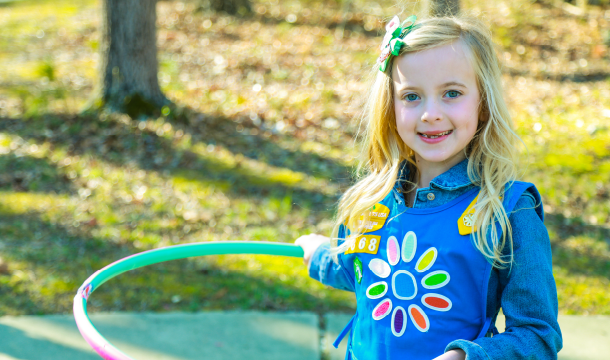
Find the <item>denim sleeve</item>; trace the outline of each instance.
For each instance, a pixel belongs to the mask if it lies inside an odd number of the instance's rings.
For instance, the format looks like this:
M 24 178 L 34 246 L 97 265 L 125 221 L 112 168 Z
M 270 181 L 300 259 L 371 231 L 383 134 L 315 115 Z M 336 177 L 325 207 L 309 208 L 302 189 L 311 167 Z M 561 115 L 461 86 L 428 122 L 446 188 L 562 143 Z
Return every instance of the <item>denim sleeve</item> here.
M 547 230 L 543 223 L 542 206 L 539 194 L 535 190 L 531 193 L 525 192 L 516 203 L 515 210 L 509 217 L 513 232 L 513 246 L 514 262 L 512 268 L 500 269 L 500 286 L 499 286 L 501 306 L 506 319 L 506 331 L 492 337 L 479 338 L 473 341 L 461 340 L 452 341 L 444 351 L 459 348 L 465 351 L 469 360 L 522 359 L 557 359 L 557 354 L 562 347 L 562 335 L 557 321 L 558 311 L 557 292 L 552 270 L 552 264 L 550 242 Z
M 338 264 L 334 262 L 330 253 L 330 244 L 326 243 L 318 247 L 312 256 L 309 267 L 309 273 L 310 277 L 328 286 L 343 290 L 355 292 L 355 286 L 353 268 L 345 265 L 344 260 L 344 255 L 340 254 L 338 257 Z M 344 230 L 341 226 L 339 233 L 339 238 L 344 238 Z

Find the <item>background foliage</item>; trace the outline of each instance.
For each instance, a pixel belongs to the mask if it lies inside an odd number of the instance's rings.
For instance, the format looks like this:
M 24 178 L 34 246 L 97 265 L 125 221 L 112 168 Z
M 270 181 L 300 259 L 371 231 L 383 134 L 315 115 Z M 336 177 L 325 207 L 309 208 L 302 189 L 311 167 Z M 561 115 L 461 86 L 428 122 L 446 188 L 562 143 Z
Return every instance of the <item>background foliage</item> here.
M 95 89 L 100 17 L 100 1 L 39 0 L 8 3 L 0 6 L 0 257 L 0 314 L 69 313 L 76 289 L 92 272 L 121 257 L 147 249 L 188 242 L 238 239 L 289 242 L 307 232 L 328 233 L 339 194 L 350 184 L 357 154 L 354 137 L 358 129 L 358 97 L 366 88 L 365 79 L 377 55 L 385 20 L 396 13 L 417 11 L 417 3 L 371 2 L 276 1 L 253 1 L 251 18 L 196 11 L 198 4 L 160 0 L 158 10 L 159 80 L 165 94 L 179 106 L 165 109 L 159 118 L 135 118 L 114 114 L 85 115 L 80 112 Z M 523 179 L 536 183 L 543 196 L 552 247 L 560 310 L 564 314 L 610 314 L 610 103 L 608 56 L 610 12 L 603 5 L 580 9 L 549 1 L 496 1 L 464 0 L 463 7 L 484 18 L 491 26 L 504 67 L 505 90 L 523 143 Z M 90 300 L 90 310 L 122 310 L 287 309 L 352 311 L 356 306 L 350 293 L 328 289 L 309 279 L 300 260 L 261 256 L 221 256 L 170 262 L 133 271 L 105 284 Z

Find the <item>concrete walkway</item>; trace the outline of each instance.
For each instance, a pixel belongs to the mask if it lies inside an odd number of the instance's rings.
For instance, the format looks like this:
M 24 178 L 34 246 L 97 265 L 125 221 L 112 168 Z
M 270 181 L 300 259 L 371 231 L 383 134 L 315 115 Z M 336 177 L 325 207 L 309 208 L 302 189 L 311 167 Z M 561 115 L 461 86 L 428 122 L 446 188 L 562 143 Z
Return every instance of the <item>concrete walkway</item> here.
M 236 312 L 175 313 L 124 313 L 91 315 L 92 321 L 102 335 L 127 354 L 138 360 L 188 360 L 192 359 L 221 360 L 250 359 L 259 360 L 298 360 L 343 359 L 345 354 L 345 339 L 338 351 L 330 345 L 351 316 L 342 314 L 328 314 L 324 317 L 325 331 L 319 329 L 320 319 L 316 314 L 307 312 L 291 313 Z M 100 358 L 81 337 L 71 315 L 51 315 L 47 316 L 10 316 L 0 317 L 0 360 L 96 360 Z M 564 348 L 559 355 L 560 360 L 600 360 L 610 358 L 610 316 L 559 316 L 564 338 Z M 499 328 L 503 332 L 503 317 L 498 322 Z

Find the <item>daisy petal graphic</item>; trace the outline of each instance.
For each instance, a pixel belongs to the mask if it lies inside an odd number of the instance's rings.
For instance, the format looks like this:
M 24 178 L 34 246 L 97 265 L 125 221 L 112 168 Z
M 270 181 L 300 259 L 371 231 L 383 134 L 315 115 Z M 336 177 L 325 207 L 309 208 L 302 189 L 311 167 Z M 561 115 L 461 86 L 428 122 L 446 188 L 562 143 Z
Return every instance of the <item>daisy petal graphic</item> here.
M 391 328 L 393 334 L 398 337 L 402 336 L 406 329 L 407 323 L 407 316 L 405 310 L 401 306 L 397 306 L 392 313 Z
M 373 310 L 373 311 L 372 315 L 374 320 L 378 320 L 382 319 L 388 315 L 391 312 L 392 308 L 392 303 L 391 299 L 387 298 L 386 298 L 377 305 Z
M 445 286 L 450 280 L 450 276 L 448 272 L 440 270 L 429 273 L 425 276 L 421 281 L 422 286 L 427 289 L 436 289 Z
M 400 252 L 398 242 L 396 238 L 397 237 L 391 236 L 392 237 L 388 238 L 387 245 L 387 254 L 389 263 L 393 266 L 397 264 L 400 259 Z
M 431 268 L 433 265 L 437 257 L 438 253 L 437 249 L 434 247 L 430 247 L 432 248 L 427 249 L 420 257 L 417 262 L 415 267 L 418 272 L 423 272 Z
M 417 247 L 417 237 L 413 231 L 409 231 L 405 236 L 402 243 L 402 254 L 401 252 L 402 261 L 408 263 L 414 258 Z
M 377 299 L 384 296 L 387 293 L 388 287 L 387 283 L 385 281 L 381 281 L 372 284 L 367 288 L 366 292 L 366 296 L 371 299 Z
M 433 293 L 429 293 L 422 296 L 421 301 L 423 305 L 433 310 L 440 311 L 449 311 L 452 307 L 452 303 L 450 299 L 442 295 Z
M 411 304 L 408 309 L 409 316 L 412 322 L 419 331 L 423 332 L 427 332 L 430 327 L 430 323 L 428 318 L 424 311 L 417 305 Z
M 401 337 L 406 331 L 408 318 L 419 332 L 428 332 L 431 326 L 429 318 L 422 308 L 415 304 L 410 304 L 407 309 L 398 305 L 393 309 L 392 297 L 383 297 L 388 293 L 390 284 L 395 299 L 402 300 L 412 300 L 419 294 L 418 283 L 414 274 L 427 272 L 434 266 L 438 255 L 438 250 L 434 247 L 427 248 L 419 257 L 414 266 L 409 264 L 410 270 L 392 270 L 402 259 L 404 264 L 409 263 L 415 258 L 417 247 L 417 236 L 412 230 L 405 234 L 401 245 L 395 236 L 390 236 L 387 241 L 386 246 L 387 261 L 377 258 L 372 259 L 369 263 L 369 267 L 376 276 L 386 279 L 392 274 L 392 282 L 380 281 L 371 284 L 366 291 L 366 296 L 370 299 L 382 299 L 372 310 L 372 316 L 374 320 L 379 320 L 391 314 L 391 330 L 394 336 Z M 424 293 L 421 297 L 421 302 L 423 306 L 435 311 L 444 312 L 451 310 L 453 302 L 448 297 L 435 293 Z M 421 283 L 424 289 L 436 289 L 445 286 L 450 280 L 450 274 L 442 269 L 422 274 Z
M 390 274 L 391 272 L 391 268 L 384 260 L 376 258 L 372 259 L 369 263 L 369 267 L 372 272 L 379 277 L 383 278 L 387 278 Z

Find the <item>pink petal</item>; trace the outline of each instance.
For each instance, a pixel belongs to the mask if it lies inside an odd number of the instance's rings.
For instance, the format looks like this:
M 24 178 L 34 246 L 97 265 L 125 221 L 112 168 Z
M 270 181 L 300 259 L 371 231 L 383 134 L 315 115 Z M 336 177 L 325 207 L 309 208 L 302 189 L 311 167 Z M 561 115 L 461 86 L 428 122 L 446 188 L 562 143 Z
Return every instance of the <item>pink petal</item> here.
M 389 263 L 393 266 L 397 264 L 399 260 L 399 245 L 397 239 L 393 236 L 392 236 L 388 239 L 387 244 L 387 254 Z

